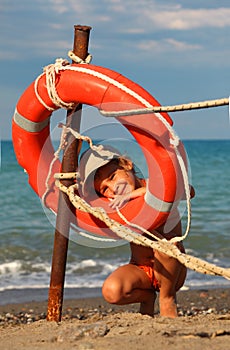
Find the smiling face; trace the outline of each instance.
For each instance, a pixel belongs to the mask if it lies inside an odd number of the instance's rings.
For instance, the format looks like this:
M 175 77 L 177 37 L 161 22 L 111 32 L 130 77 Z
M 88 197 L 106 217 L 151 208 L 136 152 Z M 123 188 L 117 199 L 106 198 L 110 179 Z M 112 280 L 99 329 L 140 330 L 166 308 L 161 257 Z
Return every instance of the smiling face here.
M 133 170 L 133 165 L 131 161 L 127 160 L 125 165 L 119 165 L 118 160 L 112 160 L 107 164 L 98 169 L 95 175 L 94 182 L 94 186 L 96 191 L 101 195 L 107 198 L 113 198 L 117 195 L 123 195 L 132 192 L 136 187 L 136 183 L 135 176 Z

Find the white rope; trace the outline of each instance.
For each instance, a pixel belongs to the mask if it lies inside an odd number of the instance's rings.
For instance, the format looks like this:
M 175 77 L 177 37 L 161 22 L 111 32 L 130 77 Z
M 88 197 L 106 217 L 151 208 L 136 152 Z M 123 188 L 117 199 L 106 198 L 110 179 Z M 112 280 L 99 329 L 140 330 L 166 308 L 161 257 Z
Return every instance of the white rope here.
M 62 131 L 59 145 L 57 150 L 54 154 L 53 158 L 49 166 L 49 170 L 46 178 L 45 187 L 46 189 L 41 199 L 42 201 L 42 203 L 45 207 L 45 201 L 48 194 L 51 188 L 50 183 L 49 184 L 52 174 L 52 169 L 55 162 L 55 161 L 59 159 L 60 153 L 64 146 L 66 139 L 66 128 L 63 124 L 62 126 Z
M 57 93 L 56 86 L 56 76 L 62 68 L 70 63 L 66 60 L 60 58 L 56 59 L 55 64 L 51 64 L 43 68 L 44 73 L 38 76 L 34 84 L 34 88 L 36 96 L 41 104 L 48 110 L 54 112 L 55 108 L 48 106 L 39 94 L 38 89 L 38 85 L 39 81 L 44 74 L 45 74 L 46 78 L 46 86 L 49 97 L 52 102 L 57 108 L 72 109 L 74 108 L 75 104 L 73 103 L 67 103 L 61 100 Z
M 204 101 L 188 103 L 189 104 L 184 104 L 165 106 L 154 106 L 147 108 L 131 109 L 123 111 L 108 111 L 100 110 L 100 112 L 103 116 L 108 117 L 117 117 L 135 115 L 145 114 L 149 114 L 159 112 L 176 112 L 195 109 L 201 109 L 214 107 L 218 107 L 226 105 L 229 105 L 229 98 L 222 98 L 220 99 L 208 100 Z
M 46 85 L 48 94 L 52 102 L 56 107 L 60 108 L 69 109 L 73 109 L 75 105 L 74 103 L 67 103 L 60 99 L 60 98 L 57 93 L 56 86 L 56 74 L 58 74 L 62 69 L 63 71 L 63 67 L 70 65 L 69 61 L 61 58 L 57 58 L 54 64 L 47 65 L 47 66 L 43 68 L 44 73 L 43 73 L 37 77 L 34 84 L 34 88 L 36 96 L 41 104 L 48 110 L 54 112 L 55 108 L 48 106 L 39 94 L 38 89 L 38 83 L 41 77 L 45 74 L 46 74 Z M 88 54 L 85 60 L 83 60 L 79 57 L 73 53 L 73 51 L 69 50 L 68 55 L 74 62 L 84 64 L 88 64 L 90 63 L 92 59 L 92 55 Z
M 132 115 L 143 114 L 147 114 L 155 112 L 171 112 L 182 111 L 192 109 L 215 107 L 226 105 L 229 105 L 229 98 L 225 98 L 184 104 L 169 106 L 153 106 L 147 101 L 131 90 L 125 86 L 109 77 L 101 73 L 88 69 L 82 68 L 84 67 L 71 66 L 69 62 L 65 59 L 57 58 L 54 64 L 51 64 L 44 68 L 44 71 L 50 73 L 51 77 L 47 87 L 49 86 L 51 80 L 55 84 L 55 79 L 53 79 L 53 68 L 56 74 L 61 70 L 70 70 L 77 71 L 91 75 L 95 76 L 108 82 L 122 90 L 131 95 L 146 106 L 146 108 L 135 109 L 123 111 L 106 111 L 100 110 L 101 114 L 105 116 L 115 117 Z M 57 94 L 56 89 L 53 90 L 53 86 L 51 86 L 50 97 L 54 104 L 61 108 L 69 108 L 65 106 L 69 105 L 61 100 Z M 68 54 L 71 59 L 77 63 L 84 63 L 86 64 L 91 62 L 92 56 L 89 54 L 85 60 L 82 60 L 71 51 L 70 50 Z M 39 95 L 37 91 L 37 83 L 42 75 L 40 75 L 35 82 L 35 92 L 37 97 L 42 104 L 49 110 L 54 110 L 53 108 L 46 105 L 42 100 Z M 74 104 L 70 104 L 70 108 L 73 108 Z M 51 74 L 50 69 L 52 72 Z M 62 107 L 58 106 L 61 105 Z
M 73 180 L 79 177 L 79 173 L 77 172 L 70 172 L 68 173 L 55 173 L 54 176 L 55 179 L 65 180 L 67 179 L 71 179 Z
M 93 144 L 92 139 L 88 136 L 83 135 L 81 134 L 77 131 L 68 126 L 67 128 L 64 124 L 59 124 L 60 127 L 65 127 L 66 131 L 67 132 L 71 133 L 75 138 L 86 142 L 88 143 L 90 148 L 93 148 Z
M 191 202 L 190 198 L 191 198 L 190 192 L 190 188 L 188 178 L 187 170 L 183 159 L 177 147 L 175 147 L 175 153 L 176 151 L 178 161 L 180 165 L 181 170 L 184 183 L 185 194 L 187 207 L 187 224 L 185 232 L 181 237 L 178 237 L 178 236 L 171 239 L 172 242 L 178 242 L 184 240 L 187 236 L 189 232 L 191 223 Z
M 56 109 L 49 106 L 43 101 L 38 92 L 38 83 L 40 79 L 44 74 L 43 72 L 42 74 L 37 77 L 34 83 L 34 88 L 35 94 L 40 103 L 48 110 L 52 112 Z
M 53 158 L 49 166 L 49 168 L 45 184 L 46 189 L 42 197 L 42 202 L 45 207 L 45 201 L 48 194 L 51 188 L 50 181 L 52 174 L 52 169 L 55 162 L 55 161 L 59 159 L 60 154 L 61 150 L 65 148 L 66 137 L 68 133 L 71 133 L 75 138 L 80 140 L 85 141 L 88 143 L 90 148 L 100 153 L 100 152 L 102 145 L 94 145 L 92 139 L 88 136 L 86 136 L 82 135 L 75 130 L 70 127 L 68 127 L 64 124 L 63 123 L 59 123 L 59 127 L 61 127 L 62 131 L 59 145 L 57 150 L 54 154 Z M 54 176 L 55 179 L 79 179 L 80 177 L 79 173 L 77 172 L 73 172 L 69 173 L 55 173 Z
M 81 65 L 79 66 L 73 66 L 69 65 L 71 66 L 64 66 L 60 69 L 65 70 L 67 70 L 74 71 L 93 76 L 98 78 L 110 84 L 115 86 L 126 93 L 130 95 L 140 102 L 145 106 L 151 108 L 152 106 L 148 101 L 132 90 L 124 85 L 104 74 L 96 71 L 87 67 Z
M 84 59 L 84 60 L 79 57 L 75 54 L 74 53 L 71 49 L 68 53 L 68 57 L 73 61 L 78 64 L 90 64 L 92 60 L 92 55 L 90 54 L 87 55 L 86 59 Z
M 48 93 L 49 96 L 54 105 L 58 107 L 59 108 L 69 109 L 73 109 L 75 105 L 75 103 L 67 103 L 62 100 L 61 99 L 58 95 L 56 88 L 56 76 L 59 72 L 64 66 L 69 65 L 69 62 L 60 58 L 55 60 L 55 64 L 51 64 L 45 67 L 44 70 L 46 74 L 46 85 Z
M 160 113 L 156 113 L 155 115 L 165 126 L 171 135 L 170 143 L 174 148 L 176 155 L 177 159 L 179 163 L 183 179 L 185 192 L 187 209 L 187 223 L 185 233 L 180 237 L 176 237 L 172 238 L 173 242 L 178 242 L 184 240 L 187 236 L 189 232 L 191 223 L 191 212 L 190 193 L 190 189 L 188 175 L 184 161 L 182 156 L 178 148 L 178 147 L 180 143 L 180 139 L 173 128 L 172 127 L 168 122 Z
M 132 223 L 128 220 L 127 219 L 121 212 L 117 206 L 116 209 L 116 210 L 119 216 L 125 223 L 131 227 L 138 229 L 141 232 L 146 234 L 150 236 L 154 239 L 159 240 L 164 240 L 165 238 L 156 231 L 151 232 L 145 229 L 141 226 L 137 224 Z
M 100 242 L 112 243 L 117 242 L 117 239 L 108 238 L 96 236 L 81 230 L 78 230 L 78 234 L 85 238 Z
M 120 237 L 128 241 L 136 244 L 145 246 L 150 247 L 165 254 L 178 260 L 182 264 L 191 269 L 200 273 L 223 276 L 227 279 L 230 279 L 230 269 L 220 267 L 198 258 L 189 255 L 181 252 L 175 244 L 171 240 L 167 241 L 166 239 L 154 241 L 149 238 L 138 233 L 110 218 L 107 214 L 103 208 L 97 207 L 92 207 L 83 199 L 76 195 L 77 184 L 67 187 L 62 184 L 57 179 L 56 185 L 64 192 L 68 195 L 70 200 L 74 207 L 78 209 L 89 213 L 93 215 L 97 218 L 104 222 L 108 227 L 110 229 Z M 147 231 L 147 232 L 151 237 L 151 233 Z

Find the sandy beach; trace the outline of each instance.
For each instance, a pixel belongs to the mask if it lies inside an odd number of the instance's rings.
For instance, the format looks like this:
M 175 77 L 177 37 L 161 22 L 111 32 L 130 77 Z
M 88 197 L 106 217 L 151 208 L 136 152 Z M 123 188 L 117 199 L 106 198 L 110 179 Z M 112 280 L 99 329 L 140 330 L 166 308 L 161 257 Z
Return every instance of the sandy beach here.
M 107 303 L 100 297 L 93 298 L 64 300 L 62 319 L 60 323 L 46 321 L 47 301 L 25 303 L 21 304 L 9 304 L 0 306 L 0 341 L 2 350 L 42 349 L 67 349 L 92 350 L 104 349 L 117 350 L 122 348 L 136 350 L 143 349 L 147 350 L 158 349 L 175 349 L 180 350 L 189 348 L 195 350 L 216 349 L 228 349 L 230 340 L 230 289 L 213 289 L 209 290 L 199 290 L 179 291 L 178 297 L 179 318 L 175 319 L 159 317 L 157 304 L 155 310 L 156 314 L 154 318 L 138 314 L 138 305 L 120 306 L 113 306 Z

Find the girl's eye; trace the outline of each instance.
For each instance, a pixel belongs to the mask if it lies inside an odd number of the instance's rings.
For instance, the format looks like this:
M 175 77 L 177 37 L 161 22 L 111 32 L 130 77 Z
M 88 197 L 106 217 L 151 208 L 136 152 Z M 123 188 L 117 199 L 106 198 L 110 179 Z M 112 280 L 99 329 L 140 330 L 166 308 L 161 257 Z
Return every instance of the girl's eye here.
M 116 173 L 114 172 L 113 172 L 110 177 L 110 180 L 114 180 L 112 179 L 114 178 Z
M 108 187 L 104 187 L 102 190 L 102 195 L 105 195 L 106 191 L 107 191 Z

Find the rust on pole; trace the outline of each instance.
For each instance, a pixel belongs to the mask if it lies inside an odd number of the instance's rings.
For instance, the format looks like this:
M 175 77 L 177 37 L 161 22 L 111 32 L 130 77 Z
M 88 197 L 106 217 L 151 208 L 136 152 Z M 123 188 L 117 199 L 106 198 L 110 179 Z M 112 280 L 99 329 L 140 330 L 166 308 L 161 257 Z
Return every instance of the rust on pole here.
M 58 210 L 57 215 L 53 249 L 52 266 L 50 280 L 50 284 L 48 300 L 47 321 L 53 321 L 60 322 L 61 320 L 63 299 L 65 275 L 69 239 L 70 221 L 70 217 L 72 212 L 71 207 L 72 205 L 69 200 L 67 195 L 60 191 L 59 194 Z M 67 144 L 64 152 L 61 172 L 75 172 L 78 164 L 78 157 L 81 147 L 81 143 L 72 136 L 74 135 L 68 135 L 66 142 Z M 74 36 L 73 53 L 83 60 L 88 56 L 88 50 L 89 38 L 91 27 L 87 26 L 76 25 L 74 28 Z M 80 125 L 82 105 L 78 104 L 74 110 L 67 111 L 66 124 L 75 130 L 79 130 Z M 65 186 L 69 186 L 73 183 L 72 180 L 64 180 L 62 181 Z

